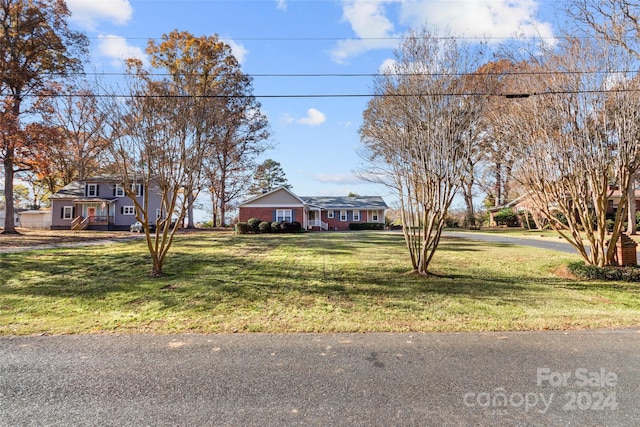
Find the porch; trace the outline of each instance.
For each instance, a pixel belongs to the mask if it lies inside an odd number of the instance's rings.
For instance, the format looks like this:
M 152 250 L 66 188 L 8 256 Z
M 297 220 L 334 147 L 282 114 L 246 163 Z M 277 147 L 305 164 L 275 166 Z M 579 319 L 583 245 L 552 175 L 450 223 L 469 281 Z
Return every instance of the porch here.
M 114 217 L 110 216 L 98 216 L 94 215 L 85 217 L 79 216 L 73 219 L 71 223 L 71 230 L 101 230 L 103 231 L 112 230 L 115 225 L 114 221 Z

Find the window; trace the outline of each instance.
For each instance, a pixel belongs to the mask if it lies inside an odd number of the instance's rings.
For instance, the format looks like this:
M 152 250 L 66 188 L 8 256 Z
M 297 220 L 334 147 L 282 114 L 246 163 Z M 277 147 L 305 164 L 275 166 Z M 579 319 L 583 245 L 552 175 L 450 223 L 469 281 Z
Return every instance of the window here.
M 87 184 L 86 187 L 86 193 L 87 197 L 97 197 L 98 195 L 98 185 L 96 184 Z
M 341 210 L 340 213 L 340 221 L 347 221 L 347 211 L 345 210 Z
M 141 184 L 132 184 L 131 187 L 132 191 L 135 191 L 136 196 L 139 197 L 143 195 L 143 185 Z
M 360 221 L 360 211 L 354 210 L 353 213 L 353 221 Z
M 374 222 L 378 222 L 379 218 L 379 212 L 377 211 L 372 211 L 371 214 L 372 216 L 371 221 Z
M 114 196 L 117 197 L 124 197 L 125 195 L 124 188 L 120 185 L 116 184 L 115 188 L 115 192 Z
M 292 222 L 292 210 L 290 209 L 277 209 L 276 212 L 276 222 Z
M 327 213 L 327 217 L 330 218 L 334 218 L 334 212 L 333 210 L 329 210 Z
M 123 206 L 122 209 L 122 214 L 125 215 L 135 215 L 135 210 L 134 206 Z
M 161 219 L 163 217 L 162 212 L 162 210 L 160 209 L 156 209 L 156 220 Z
M 62 217 L 64 219 L 68 219 L 66 220 L 73 219 L 73 207 L 71 206 L 64 206 L 63 208 Z

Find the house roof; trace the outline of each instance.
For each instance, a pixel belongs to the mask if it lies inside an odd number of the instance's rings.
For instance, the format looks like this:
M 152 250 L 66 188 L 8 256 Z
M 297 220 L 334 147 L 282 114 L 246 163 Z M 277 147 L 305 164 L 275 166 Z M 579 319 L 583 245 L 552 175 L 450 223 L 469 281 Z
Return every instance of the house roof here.
M 285 187 L 280 187 L 273 190 L 249 199 L 239 204 L 239 207 L 250 205 L 259 205 L 261 206 L 274 205 L 282 206 L 284 204 L 288 205 L 292 204 L 299 205 L 304 205 L 305 203 L 302 199 Z
M 84 198 L 85 194 L 85 186 L 83 182 L 77 181 L 73 181 L 62 188 L 50 197 L 53 198 L 58 198 L 62 199 L 73 198 Z
M 240 207 L 252 205 L 265 207 L 270 206 L 278 207 L 295 205 L 316 207 L 321 209 L 346 210 L 386 209 L 388 206 L 380 196 L 358 196 L 354 197 L 348 196 L 298 196 L 288 189 L 284 187 L 280 187 L 276 189 L 248 200 L 240 204 Z
M 385 209 L 389 207 L 380 196 L 306 196 L 299 197 L 307 204 L 311 206 L 323 209 L 348 210 L 363 209 Z

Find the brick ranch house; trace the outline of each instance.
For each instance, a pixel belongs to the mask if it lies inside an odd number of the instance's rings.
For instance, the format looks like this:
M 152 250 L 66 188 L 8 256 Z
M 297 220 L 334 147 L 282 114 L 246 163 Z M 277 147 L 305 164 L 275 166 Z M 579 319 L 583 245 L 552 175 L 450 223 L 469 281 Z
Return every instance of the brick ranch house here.
M 246 222 L 251 218 L 258 218 L 264 221 L 291 222 L 298 221 L 304 230 L 335 230 L 340 231 L 349 229 L 349 223 L 385 223 L 385 211 L 388 207 L 380 196 L 318 196 L 310 197 L 298 196 L 284 187 L 281 187 L 248 200 L 239 205 L 239 222 Z

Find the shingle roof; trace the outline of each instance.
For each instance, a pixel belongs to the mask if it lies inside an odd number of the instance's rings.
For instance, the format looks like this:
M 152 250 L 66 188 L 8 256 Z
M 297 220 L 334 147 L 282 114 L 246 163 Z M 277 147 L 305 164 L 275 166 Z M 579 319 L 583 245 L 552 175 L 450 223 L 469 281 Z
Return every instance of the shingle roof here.
M 50 197 L 55 198 L 61 198 L 63 199 L 70 198 L 85 197 L 85 186 L 83 182 L 77 181 L 73 181 L 62 188 Z
M 380 196 L 359 196 L 355 197 L 347 196 L 300 196 L 299 198 L 309 205 L 323 209 L 343 209 L 347 210 L 360 209 L 385 209 L 389 207 Z

